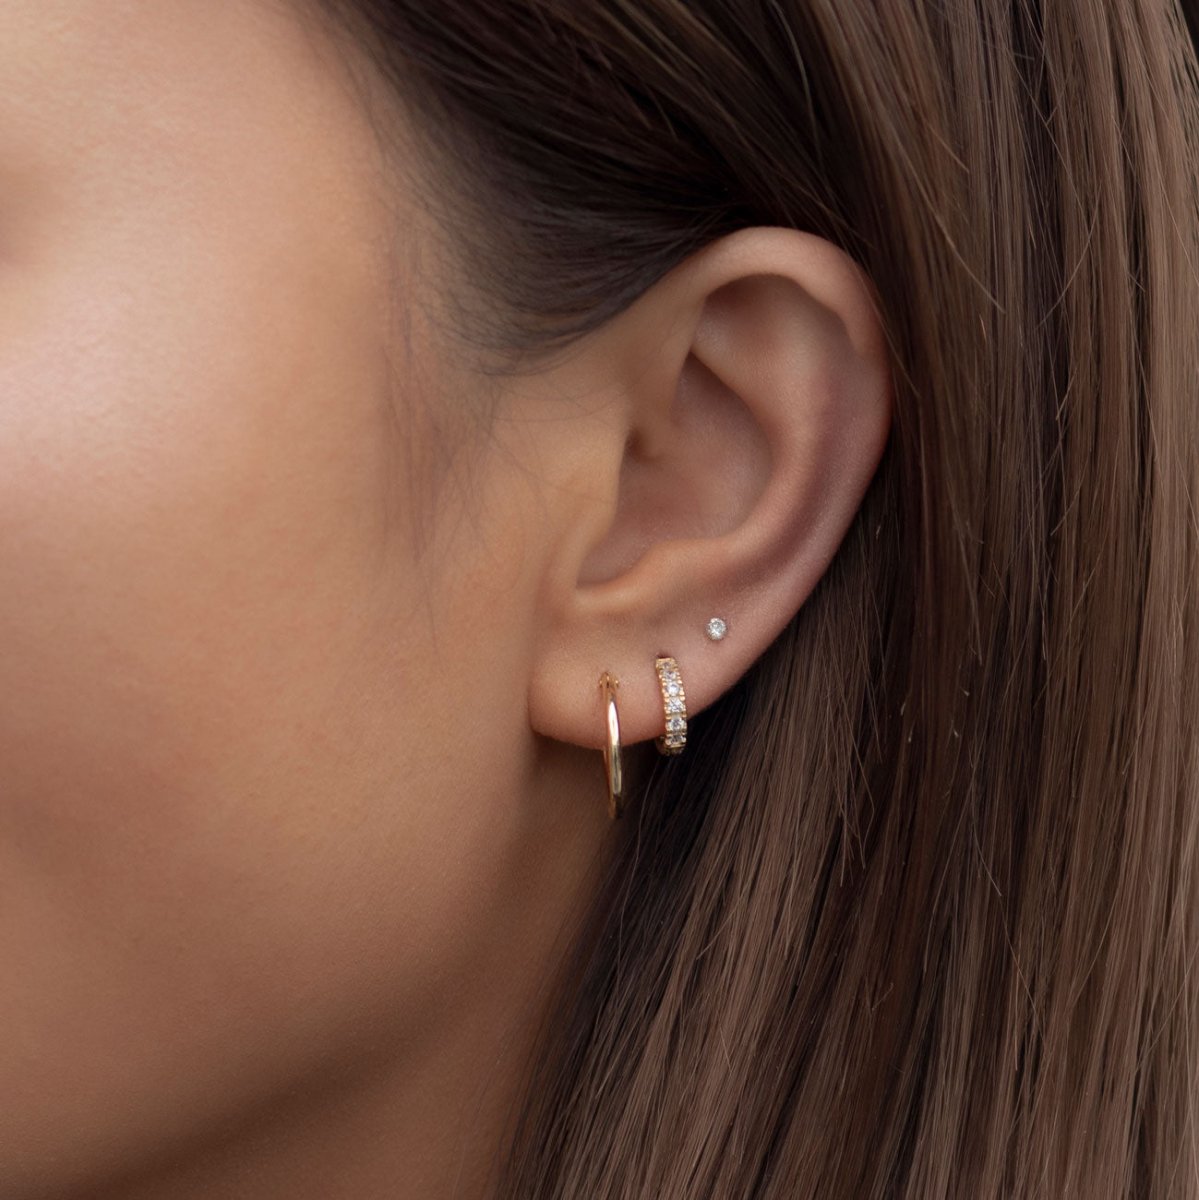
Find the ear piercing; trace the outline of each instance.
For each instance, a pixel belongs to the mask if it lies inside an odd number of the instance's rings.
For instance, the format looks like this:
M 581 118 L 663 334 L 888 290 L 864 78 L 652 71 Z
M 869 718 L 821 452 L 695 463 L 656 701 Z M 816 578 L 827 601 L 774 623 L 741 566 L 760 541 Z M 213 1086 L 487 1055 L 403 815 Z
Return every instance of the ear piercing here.
M 686 745 L 687 735 L 686 697 L 677 661 L 673 656 L 663 653 L 656 656 L 654 664 L 662 697 L 664 733 L 657 737 L 655 744 L 661 754 L 671 756 L 681 754 Z M 616 697 L 619 681 L 607 670 L 599 676 L 599 687 L 604 711 L 605 733 L 603 756 L 608 786 L 610 817 L 614 819 L 622 816 L 624 799 L 619 718 Z M 713 641 L 720 641 L 727 635 L 728 624 L 722 617 L 711 617 L 705 628 L 706 636 Z

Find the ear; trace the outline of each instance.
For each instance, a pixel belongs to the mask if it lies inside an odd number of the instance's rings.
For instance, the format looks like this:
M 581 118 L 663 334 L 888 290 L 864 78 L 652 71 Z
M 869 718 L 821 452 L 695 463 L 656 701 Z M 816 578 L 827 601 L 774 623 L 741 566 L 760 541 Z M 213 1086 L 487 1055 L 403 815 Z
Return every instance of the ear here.
M 558 492 L 572 499 L 556 511 L 566 526 L 556 538 L 536 616 L 538 635 L 529 694 L 530 721 L 537 734 L 595 749 L 604 743 L 605 727 L 598 680 L 605 670 L 617 677 L 622 742 L 627 746 L 664 733 L 663 701 L 653 660 L 662 652 L 678 659 L 689 716 L 708 706 L 746 672 L 797 612 L 826 569 L 857 510 L 882 454 L 890 427 L 892 391 L 888 354 L 871 282 L 854 261 L 828 240 L 797 230 L 757 227 L 725 237 L 693 256 L 541 379 L 556 391 L 592 399 L 586 433 L 561 422 L 562 458 L 571 477 Z M 714 615 L 728 623 L 724 640 L 711 641 L 704 630 Z

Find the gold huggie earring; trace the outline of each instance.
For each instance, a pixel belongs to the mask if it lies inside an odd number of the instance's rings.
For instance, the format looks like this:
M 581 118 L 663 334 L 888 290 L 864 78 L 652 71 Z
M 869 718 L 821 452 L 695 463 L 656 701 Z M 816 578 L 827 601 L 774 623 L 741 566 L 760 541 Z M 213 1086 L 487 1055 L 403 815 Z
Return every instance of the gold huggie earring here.
M 685 695 L 677 662 L 673 657 L 661 654 L 655 658 L 655 668 L 658 674 L 663 700 L 665 723 L 665 733 L 656 739 L 656 745 L 660 753 L 667 755 L 677 755 L 682 753 L 686 743 L 687 720 Z
M 608 785 L 610 818 L 616 819 L 623 814 L 623 786 L 619 721 L 615 693 L 620 682 L 605 670 L 600 677 L 599 684 L 605 708 L 606 739 L 603 752 Z

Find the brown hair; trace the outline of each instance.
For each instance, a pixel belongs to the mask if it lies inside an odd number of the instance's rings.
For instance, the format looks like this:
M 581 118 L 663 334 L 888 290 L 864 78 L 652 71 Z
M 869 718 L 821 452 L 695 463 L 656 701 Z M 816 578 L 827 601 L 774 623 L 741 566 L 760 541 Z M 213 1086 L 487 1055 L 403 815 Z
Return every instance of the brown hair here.
M 455 182 L 458 244 L 481 280 L 494 339 L 527 349 L 596 327 L 704 243 L 745 225 L 790 225 L 826 236 L 861 263 L 876 284 L 895 368 L 895 415 L 889 447 L 856 521 L 817 590 L 747 677 L 693 722 L 694 749 L 656 766 L 630 819 L 634 829 L 579 952 L 507 1156 L 504 1196 L 533 1197 L 1053 1197 L 1199 1197 L 1199 661 L 1199 534 L 1190 488 L 1199 476 L 1199 75 L 1181 10 L 1166 0 L 449 0 L 323 0 L 366 38 Z

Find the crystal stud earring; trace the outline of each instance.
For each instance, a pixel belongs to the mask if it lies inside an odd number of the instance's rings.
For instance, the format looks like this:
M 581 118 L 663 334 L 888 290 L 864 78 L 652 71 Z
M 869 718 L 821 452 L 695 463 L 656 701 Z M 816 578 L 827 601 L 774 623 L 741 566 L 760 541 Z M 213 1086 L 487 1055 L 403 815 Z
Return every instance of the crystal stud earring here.
M 705 631 L 708 638 L 713 641 L 721 641 L 726 635 L 728 628 L 726 621 L 718 616 L 713 616 L 707 623 Z

